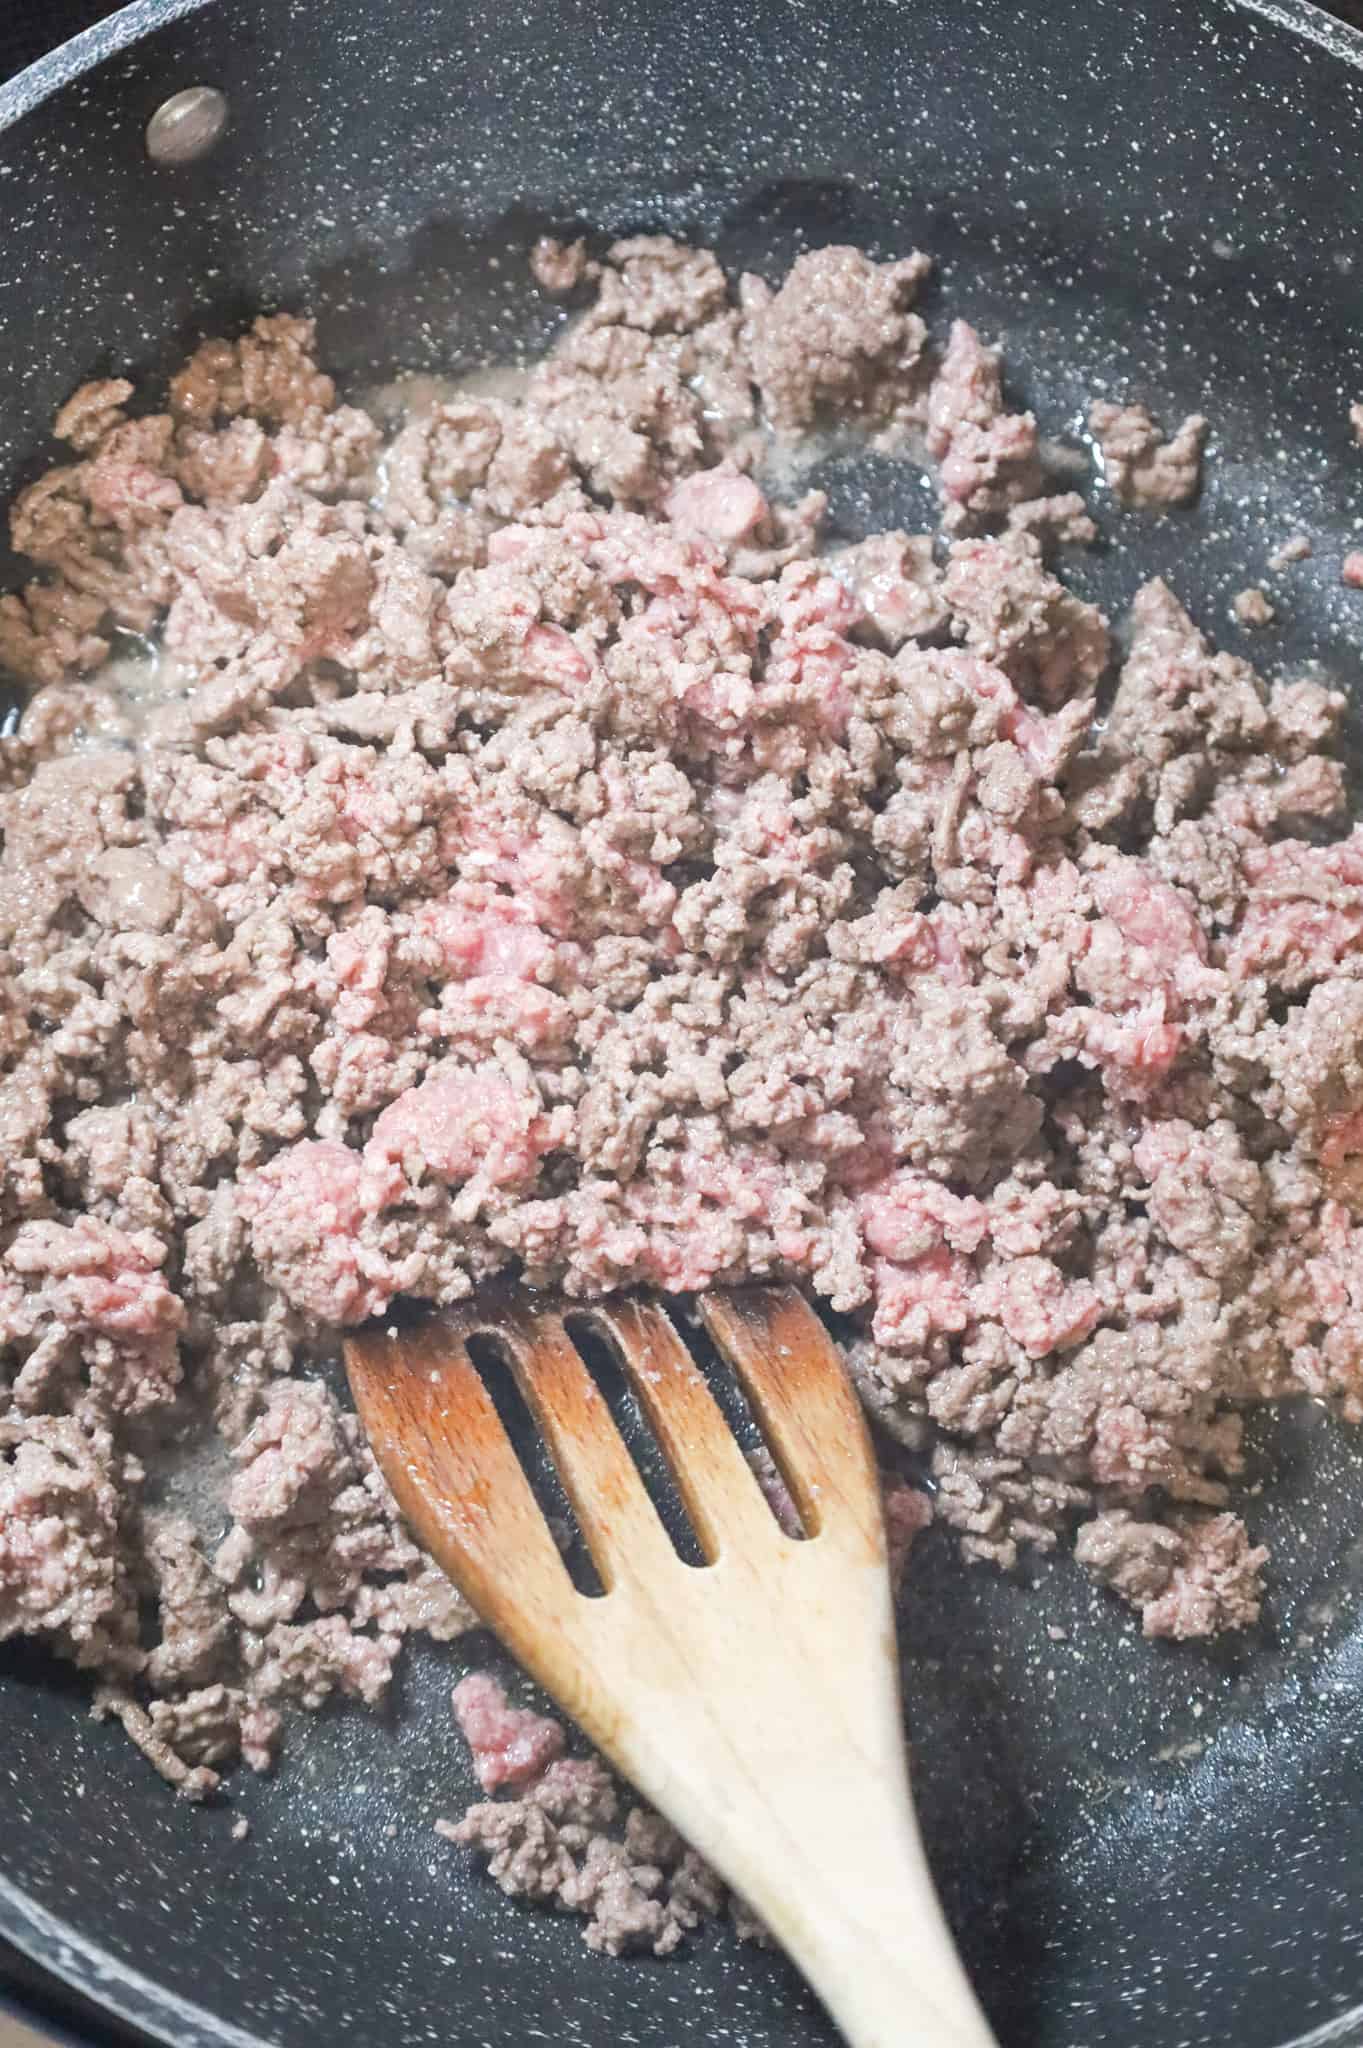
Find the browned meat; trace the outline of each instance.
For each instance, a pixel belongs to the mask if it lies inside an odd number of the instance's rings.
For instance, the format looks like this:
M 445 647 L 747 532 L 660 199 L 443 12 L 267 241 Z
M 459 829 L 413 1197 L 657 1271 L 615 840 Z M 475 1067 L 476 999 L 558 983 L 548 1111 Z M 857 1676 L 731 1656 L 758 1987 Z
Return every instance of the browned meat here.
M 1167 439 L 1143 404 L 1118 405 L 1109 401 L 1095 401 L 1089 409 L 1088 424 L 1101 454 L 1105 476 L 1115 496 L 1125 504 L 1160 509 L 1189 502 L 1200 489 L 1202 450 L 1209 424 L 1200 414 L 1186 417 L 1174 435 Z
M 775 290 L 663 237 L 634 237 L 589 264 L 581 246 L 540 245 L 540 282 L 591 302 L 521 386 L 430 391 L 400 410 L 338 405 L 308 322 L 281 315 L 195 351 L 161 412 L 130 418 L 125 379 L 82 386 L 58 419 L 71 457 L 21 494 L 11 519 L 36 577 L 0 607 L 0 662 L 34 686 L 16 735 L 0 740 L 0 1636 L 35 1634 L 102 1680 L 101 1703 L 189 1797 L 237 1760 L 269 1766 L 289 1703 L 385 1699 L 404 1634 L 457 1635 L 471 1616 L 411 1541 L 355 1425 L 320 1376 L 341 1327 L 405 1295 L 450 1303 L 505 1266 L 578 1295 L 793 1275 L 858 1326 L 851 1367 L 876 1423 L 930 1467 L 933 1500 L 899 1480 L 886 1493 L 897 1563 L 931 1511 L 975 1559 L 1066 1541 L 1162 1635 L 1249 1624 L 1266 1561 L 1232 1510 L 1245 1403 L 1303 1389 L 1363 1417 L 1363 832 L 1350 830 L 1332 741 L 1343 699 L 1313 680 L 1269 681 L 1212 645 L 1162 581 L 1136 595 L 1109 716 L 1094 717 L 1115 641 L 1049 562 L 1094 529 L 1077 494 L 1046 495 L 1035 420 L 1006 401 L 1000 355 L 962 322 L 934 349 L 913 303 L 927 260 L 877 264 L 845 247 L 807 252 Z M 458 1699 L 485 1777 L 519 1792 L 464 1824 L 504 1884 L 586 1912 L 599 1946 L 668 1948 L 717 1893 L 653 1818 L 605 1819 L 597 1767 L 559 1757 L 557 1724 L 518 1715 L 473 1678 Z M 824 496 L 774 488 L 802 459 L 790 436 L 829 423 L 905 455 L 920 428 L 938 472 L 943 533 L 872 533 L 823 556 Z M 1172 504 L 1195 490 L 1204 423 L 1164 440 L 1143 407 L 1104 407 L 1093 418 L 1117 495 Z M 227 1532 L 146 1483 L 138 1451 L 155 1428 L 173 1467 L 220 1439 Z

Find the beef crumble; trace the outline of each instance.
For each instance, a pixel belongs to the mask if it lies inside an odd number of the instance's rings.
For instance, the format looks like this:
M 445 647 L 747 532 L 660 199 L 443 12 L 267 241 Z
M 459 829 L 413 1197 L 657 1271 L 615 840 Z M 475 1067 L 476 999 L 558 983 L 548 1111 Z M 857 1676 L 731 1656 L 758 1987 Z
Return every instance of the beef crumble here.
M 1188 503 L 1200 488 L 1202 451 L 1209 424 L 1201 415 L 1187 415 L 1174 435 L 1167 439 L 1143 403 L 1122 405 L 1096 400 L 1089 409 L 1088 424 L 1102 458 L 1104 473 L 1115 496 L 1124 504 L 1159 508 Z
M 99 1700 L 183 1794 L 202 1798 L 235 1759 L 269 1767 L 286 1703 L 383 1699 L 405 1634 L 457 1635 L 469 1613 L 412 1542 L 356 1426 L 315 1374 L 343 1327 L 406 1295 L 449 1304 L 505 1266 L 579 1296 L 793 1275 L 860 1329 L 849 1362 L 884 1443 L 929 1456 L 936 1511 L 969 1556 L 1005 1563 L 1063 1540 L 1159 1634 L 1186 1637 L 1255 1620 L 1266 1558 L 1232 1508 L 1245 1404 L 1303 1390 L 1363 1416 L 1363 848 L 1330 747 L 1343 698 L 1217 652 L 1162 581 L 1138 593 L 1108 718 L 1094 704 L 1114 657 L 1107 620 L 1067 588 L 1050 558 L 1095 532 L 1077 493 L 1049 495 L 1034 418 L 1008 407 L 999 355 L 961 321 L 937 347 L 914 305 L 927 259 L 877 265 L 848 248 L 803 255 L 776 290 L 662 237 L 633 237 L 590 263 L 582 246 L 539 245 L 541 283 L 590 300 L 514 401 L 457 391 L 409 410 L 391 438 L 317 367 L 310 323 L 282 314 L 195 351 L 159 413 L 133 415 L 125 379 L 83 386 L 56 423 L 73 454 L 17 499 L 12 535 L 39 573 L 0 605 L 0 663 L 33 688 L 16 733 L 1 741 L 0 1636 L 35 1634 L 98 1678 Z M 460 1708 L 497 1784 L 503 1735 L 527 1742 L 531 1789 L 464 1822 L 508 1888 L 608 1908 L 599 1940 L 668 1946 L 707 1884 L 640 1822 L 606 1847 L 584 1769 L 472 1686 Z M 783 505 L 765 482 L 770 441 L 841 417 L 899 447 L 916 431 L 938 468 L 943 534 L 885 533 L 822 555 L 819 493 Z M 1163 440 L 1143 406 L 1096 406 L 1092 421 L 1115 493 L 1159 508 L 1196 490 L 1204 421 Z M 226 1529 L 159 1508 L 146 1469 L 211 1416 L 227 1450 Z M 900 1548 L 929 1512 L 921 1493 L 890 1485 Z
M 1231 612 L 1236 621 L 1243 626 L 1254 628 L 1270 626 L 1278 616 L 1275 608 L 1262 588 L 1258 586 L 1248 586 L 1235 594 L 1231 603 Z

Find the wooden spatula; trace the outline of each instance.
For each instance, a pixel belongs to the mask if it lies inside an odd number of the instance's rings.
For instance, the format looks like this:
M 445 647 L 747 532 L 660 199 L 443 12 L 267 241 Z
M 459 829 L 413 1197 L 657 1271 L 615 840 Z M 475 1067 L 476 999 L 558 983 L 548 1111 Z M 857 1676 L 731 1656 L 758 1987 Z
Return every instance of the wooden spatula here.
M 993 2039 L 957 1957 L 931 1884 L 910 1801 L 897 1679 L 895 1633 L 877 1474 L 864 1420 L 834 1344 L 797 1291 L 778 1286 L 702 1298 L 705 1328 L 739 1377 L 808 1532 L 803 1541 L 783 1533 L 701 1373 L 662 1306 L 636 1298 L 576 1308 L 613 1347 L 668 1461 L 707 1562 L 701 1569 L 680 1559 L 559 1309 L 527 1294 L 499 1293 L 407 1329 L 370 1327 L 344 1347 L 357 1408 L 391 1489 L 418 1538 L 515 1656 L 599 1748 L 750 1903 L 801 1968 L 854 2048 L 988 2048 Z M 595 1598 L 577 1592 L 466 1344 L 483 1332 L 498 1339 L 549 1446 L 605 1592 Z

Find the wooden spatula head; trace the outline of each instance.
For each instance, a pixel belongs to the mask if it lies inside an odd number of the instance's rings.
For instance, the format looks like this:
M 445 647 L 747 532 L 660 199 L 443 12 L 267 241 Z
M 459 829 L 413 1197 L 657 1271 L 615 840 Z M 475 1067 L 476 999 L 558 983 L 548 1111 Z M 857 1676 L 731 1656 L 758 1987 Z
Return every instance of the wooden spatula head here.
M 611 1345 L 667 1460 L 706 1561 L 698 1568 L 679 1557 L 558 1303 L 503 1290 L 411 1327 L 373 1325 L 348 1339 L 345 1353 L 357 1407 L 389 1485 L 418 1538 L 532 1675 L 768 1922 L 860 2048 L 912 2042 L 979 2048 L 991 2039 L 961 1970 L 930 1885 L 909 1801 L 878 1472 L 860 1408 L 829 1334 L 796 1289 L 767 1288 L 703 1297 L 698 1305 L 711 1340 L 737 1376 L 794 1498 L 806 1534 L 793 1538 L 778 1523 L 674 1321 L 657 1301 L 633 1298 L 574 1308 Z M 468 1346 L 475 1335 L 495 1338 L 546 1441 L 604 1590 L 593 1597 L 575 1587 Z

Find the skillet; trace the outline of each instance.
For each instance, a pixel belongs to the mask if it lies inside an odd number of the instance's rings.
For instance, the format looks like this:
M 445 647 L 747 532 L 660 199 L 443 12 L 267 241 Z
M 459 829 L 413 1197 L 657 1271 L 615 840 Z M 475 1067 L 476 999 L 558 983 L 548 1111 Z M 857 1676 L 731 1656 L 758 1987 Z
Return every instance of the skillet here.
M 1347 435 L 1347 401 L 1363 394 L 1363 229 L 1357 204 L 1363 41 L 1297 0 L 880 0 L 822 10 L 798 1 L 528 0 L 495 9 L 457 0 L 141 0 L 0 90 L 0 497 L 54 458 L 45 422 L 82 375 L 162 373 L 199 338 L 284 304 L 318 312 L 327 363 L 351 389 L 394 366 L 445 370 L 542 346 L 558 317 L 529 287 L 523 251 L 545 226 L 667 230 L 710 242 L 728 264 L 779 272 L 801 246 L 850 239 L 881 258 L 921 245 L 939 257 L 951 306 L 1003 340 L 1017 393 L 1071 444 L 1085 400 L 1106 386 L 1212 416 L 1216 433 L 1202 507 L 1152 526 L 1102 512 L 1113 547 L 1068 570 L 1084 595 L 1120 608 L 1141 575 L 1164 572 L 1225 646 L 1294 669 L 1312 663 L 1362 700 L 1363 601 L 1336 584 L 1342 538 L 1363 515 L 1363 461 Z M 901 1624 L 922 1821 L 948 1909 L 1005 2048 L 1358 2048 L 1363 2042 L 1363 1440 L 1305 1404 L 1253 1422 L 1250 1525 L 1275 1550 L 1274 1590 L 1257 1634 L 1211 1647 L 1152 1646 L 1066 1562 L 1030 1565 L 1025 1588 L 963 1567 L 936 1533 L 916 1553 Z M 684 1965 L 591 1958 L 573 1925 L 509 1907 L 428 1829 L 472 1791 L 445 1694 L 477 1643 L 409 1654 L 392 1724 L 341 1711 L 297 1732 L 277 1783 L 234 1783 L 229 1805 L 180 1807 L 117 1734 L 88 1723 L 82 1682 L 24 1648 L 0 1652 L 0 1935 L 83 2037 L 194 2048 L 399 2048 L 619 2041 L 643 2048 L 830 2048 L 828 2025 L 780 1959 L 710 1934 Z M 210 158 L 177 174 L 148 167 L 141 130 L 168 93 L 204 82 L 227 93 L 232 127 Z M 847 531 L 915 522 L 929 502 L 914 471 L 844 456 L 816 475 Z M 1317 540 L 1316 558 L 1288 573 L 1281 633 L 1251 643 L 1227 620 L 1227 601 L 1296 530 Z

